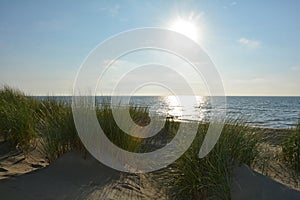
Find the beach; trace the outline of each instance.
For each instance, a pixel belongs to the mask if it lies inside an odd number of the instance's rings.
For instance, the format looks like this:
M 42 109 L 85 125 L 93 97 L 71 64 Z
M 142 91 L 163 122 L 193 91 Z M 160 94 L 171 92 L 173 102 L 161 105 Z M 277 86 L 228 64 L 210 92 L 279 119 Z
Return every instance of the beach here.
M 189 200 L 300 200 L 300 23 L 300 1 L 215 1 L 161 1 L 157 0 L 89 1 L 0 1 L 0 200 Z
M 0 188 L 1 198 L 6 199 L 71 199 L 87 199 L 91 200 L 102 199 L 168 199 L 167 188 L 158 187 L 160 182 L 155 179 L 155 173 L 145 174 L 132 174 L 122 173 L 105 166 L 88 154 L 85 156 L 79 152 L 73 151 L 65 154 L 54 162 L 49 164 L 38 149 L 34 149 L 26 155 L 18 151 L 8 152 L 4 153 L 5 144 L 2 143 L 2 153 L 0 161 L 1 170 L 0 175 Z M 264 172 L 265 175 L 261 174 L 261 169 L 252 169 L 248 166 L 244 164 L 239 164 L 234 167 L 232 178 L 231 189 L 232 199 L 300 199 L 300 189 L 299 185 L 300 177 L 295 177 L 284 165 L 278 161 L 271 160 Z M 269 137 L 262 146 L 264 146 L 265 152 L 265 156 L 271 157 L 276 154 L 276 143 L 279 139 Z

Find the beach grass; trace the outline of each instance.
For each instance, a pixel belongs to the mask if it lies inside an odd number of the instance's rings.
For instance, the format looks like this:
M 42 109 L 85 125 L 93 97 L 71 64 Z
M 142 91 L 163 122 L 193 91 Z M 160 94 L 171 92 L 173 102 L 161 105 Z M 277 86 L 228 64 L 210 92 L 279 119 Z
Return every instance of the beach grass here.
M 26 151 L 32 146 L 36 137 L 35 124 L 35 115 L 36 101 L 24 95 L 21 91 L 10 88 L 8 86 L 4 86 L 0 91 L 0 135 L 3 140 L 9 143 L 12 148 L 17 148 L 21 150 Z
M 31 148 L 36 146 L 37 142 L 41 144 L 41 150 L 50 163 L 55 160 L 65 153 L 73 150 L 77 150 L 85 153 L 85 149 L 78 136 L 72 114 L 71 103 L 65 100 L 56 101 L 54 97 L 50 97 L 43 99 L 38 99 L 27 96 L 21 91 L 5 86 L 0 91 L 0 137 L 1 141 L 8 142 L 12 148 L 16 148 L 25 152 Z M 123 132 L 118 126 L 114 120 L 110 106 L 104 99 L 96 108 L 96 112 L 98 120 L 104 132 L 111 141 L 122 148 L 134 152 L 139 148 L 142 140 L 133 137 Z M 149 123 L 148 108 L 143 107 L 131 106 L 129 110 L 133 120 L 140 125 Z M 117 109 L 123 109 L 120 105 Z
M 42 150 L 44 154 L 47 158 L 50 163 L 65 153 L 75 149 L 78 150 L 82 150 L 84 149 L 77 134 L 76 128 L 74 122 L 70 103 L 63 101 L 56 101 L 52 98 L 48 98 L 40 101 L 40 108 L 38 111 L 38 117 L 37 130 L 39 134 L 41 140 Z
M 143 139 L 136 137 L 134 137 L 124 132 L 118 125 L 114 119 L 113 112 L 112 114 L 112 109 L 109 104 L 105 103 L 100 103 L 100 105 L 96 109 L 97 118 L 101 127 L 103 131 L 110 141 L 119 147 L 130 152 L 138 152 L 141 147 L 141 142 L 142 144 Z M 130 106 L 129 108 L 130 114 L 134 122 L 141 124 L 146 122 L 142 122 L 143 119 L 147 119 L 148 117 L 148 113 L 146 110 L 146 108 L 133 106 L 135 107 Z M 119 105 L 115 105 L 114 109 L 120 112 L 124 111 L 125 108 Z
M 289 135 L 284 139 L 281 145 L 282 149 L 282 152 L 284 160 L 288 162 L 292 167 L 294 169 L 300 172 L 300 121 L 299 121 L 296 128 L 290 131 Z
M 196 137 L 192 145 L 186 153 L 172 165 L 172 172 L 165 176 L 165 181 L 170 186 L 170 199 L 231 199 L 231 194 L 230 190 L 232 170 L 234 166 L 243 163 L 250 165 L 254 162 L 257 154 L 257 146 L 259 139 L 255 131 L 240 120 L 229 120 L 225 125 L 219 140 L 211 152 L 205 157 L 200 159 L 198 155 L 201 145 L 208 128 L 208 123 L 201 124 Z
M 43 153 L 45 154 L 50 162 L 52 162 L 63 154 L 72 150 L 76 150 L 82 152 L 86 152 L 85 148 L 81 142 L 76 130 L 73 118 L 70 102 L 64 101 L 56 101 L 53 99 L 49 98 L 41 101 L 41 107 L 39 111 L 40 121 L 38 130 L 42 140 Z M 105 99 L 96 106 L 95 110 L 97 118 L 101 127 L 108 138 L 110 140 L 116 145 L 125 150 L 133 152 L 137 152 L 140 147 L 142 139 L 135 138 L 123 132 L 116 123 L 113 117 L 112 109 Z M 148 113 L 146 108 L 130 107 L 130 112 L 133 119 L 136 119 L 136 122 L 143 123 L 137 119 L 147 119 Z M 120 106 L 114 109 L 120 110 L 125 109 Z

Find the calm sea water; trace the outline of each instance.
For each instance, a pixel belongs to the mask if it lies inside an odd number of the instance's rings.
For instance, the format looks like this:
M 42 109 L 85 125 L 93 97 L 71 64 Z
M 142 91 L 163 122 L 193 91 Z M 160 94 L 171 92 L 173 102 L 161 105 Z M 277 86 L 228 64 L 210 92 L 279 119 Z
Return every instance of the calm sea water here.
M 226 97 L 226 104 L 227 108 L 226 110 L 227 116 L 231 118 L 236 118 L 241 117 L 247 121 L 250 125 L 254 126 L 276 128 L 287 128 L 294 127 L 297 123 L 300 117 L 300 97 Z M 212 109 L 209 97 L 197 97 L 197 103 L 186 104 L 182 107 L 175 96 L 162 97 L 136 96 L 130 98 L 130 103 L 141 106 L 148 106 L 151 115 L 158 115 L 171 116 L 180 121 L 208 120 Z M 71 97 L 54 97 L 58 100 L 63 100 L 71 101 Z M 97 97 L 97 101 L 100 102 L 104 98 L 109 99 L 109 97 Z M 41 99 L 46 97 L 37 97 Z M 193 97 L 184 97 L 188 99 Z

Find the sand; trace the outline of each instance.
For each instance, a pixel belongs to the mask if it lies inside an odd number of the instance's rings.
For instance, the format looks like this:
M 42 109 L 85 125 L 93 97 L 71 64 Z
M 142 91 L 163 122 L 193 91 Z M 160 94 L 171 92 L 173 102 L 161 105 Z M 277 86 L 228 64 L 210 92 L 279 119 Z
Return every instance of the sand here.
M 142 176 L 128 176 L 103 165 L 89 155 L 85 158 L 75 152 L 71 152 L 64 155 L 52 164 L 46 167 L 23 175 L 10 177 L 0 181 L 0 189 L 1 199 L 25 199 L 32 200 L 51 199 L 55 200 L 64 199 L 137 199 L 164 199 L 163 194 L 158 190 L 156 190 L 148 183 L 146 178 Z
M 28 154 L 25 154 L 18 150 L 9 150 L 8 144 L 3 142 L 0 142 L 0 180 L 18 176 L 38 169 L 46 167 L 48 163 L 44 157 L 43 157 L 41 152 L 37 148 L 33 148 Z
M 26 156 L 19 152 L 14 151 L 12 152 L 7 152 L 0 157 L 0 174 L 0 199 L 40 200 L 45 199 L 49 200 L 72 199 L 98 200 L 99 199 L 123 200 L 130 199 L 167 199 L 167 195 L 165 190 L 156 186 L 147 175 L 143 174 L 139 175 L 130 175 L 116 171 L 100 163 L 88 154 L 85 159 L 79 153 L 73 152 L 67 153 L 49 165 L 38 151 L 34 151 Z M 300 199 L 300 191 L 296 190 L 259 173 L 243 164 L 234 168 L 231 191 L 232 195 L 232 199 L 286 199 L 293 200 Z
M 267 129 L 264 134 L 262 142 L 261 141 L 258 148 L 259 154 L 257 159 L 260 161 L 253 166 L 252 166 L 255 171 L 267 176 L 279 182 L 292 188 L 300 191 L 300 173 L 292 169 L 287 162 L 283 159 L 282 155 L 282 151 L 281 144 L 283 139 L 287 137 L 290 133 L 283 129 Z
M 243 165 L 235 167 L 234 170 L 232 180 L 232 191 L 231 189 L 232 199 L 255 200 L 261 200 L 259 199 L 266 200 L 300 200 L 300 191 L 293 189 L 274 180 L 268 177 L 256 172 L 247 166 L 243 164 Z

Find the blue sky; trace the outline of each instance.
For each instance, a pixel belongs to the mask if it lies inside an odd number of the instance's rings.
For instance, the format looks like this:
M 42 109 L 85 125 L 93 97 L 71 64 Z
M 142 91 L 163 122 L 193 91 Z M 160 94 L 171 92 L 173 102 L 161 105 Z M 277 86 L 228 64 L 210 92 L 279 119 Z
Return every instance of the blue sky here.
M 222 77 L 227 95 L 300 95 L 300 11 L 300 1 L 294 0 L 281 1 L 277 0 L 273 1 L 229 1 L 225 0 L 197 1 L 60 1 L 27 1 L 1 0 L 0 5 L 0 84 L 7 84 L 25 91 L 26 93 L 34 95 L 70 95 L 77 71 L 85 58 L 96 45 L 107 38 L 120 32 L 135 28 L 150 27 L 158 27 L 165 28 L 178 17 L 187 18 L 192 15 L 197 19 L 193 22 L 199 30 L 199 43 L 206 51 L 215 64 Z

